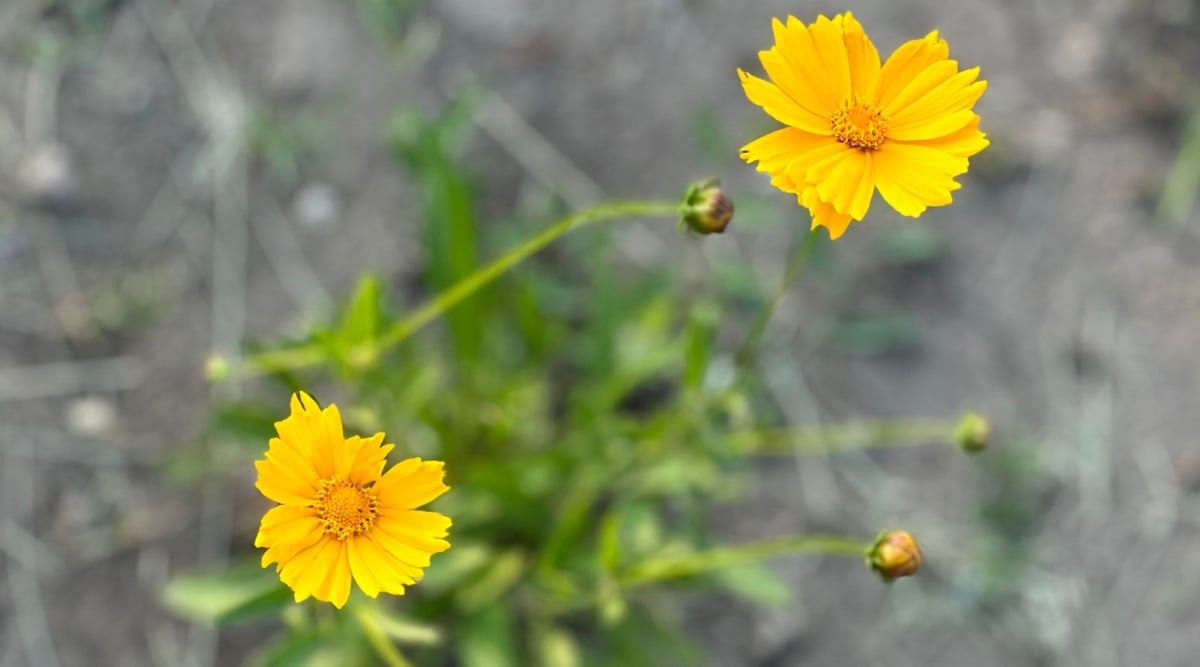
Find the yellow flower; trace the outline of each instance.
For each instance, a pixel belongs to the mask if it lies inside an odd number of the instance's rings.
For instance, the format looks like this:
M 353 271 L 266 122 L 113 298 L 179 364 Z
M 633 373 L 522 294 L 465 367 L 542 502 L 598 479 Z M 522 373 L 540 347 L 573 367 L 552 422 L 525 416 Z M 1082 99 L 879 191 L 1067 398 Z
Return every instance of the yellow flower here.
M 741 157 L 771 175 L 773 186 L 797 196 L 799 203 L 811 212 L 813 228 L 823 225 L 836 240 L 853 221 L 864 219 L 876 190 L 901 215 L 916 217 L 928 207 L 951 204 L 951 192 L 961 187 L 953 178 L 968 171 L 968 158 L 989 145 L 972 108 L 986 89 L 986 81 L 976 81 L 980 69 L 958 70 L 958 61 L 948 60 L 949 46 L 934 32 L 901 45 L 882 65 L 877 51 L 851 12 L 829 19 L 822 15 L 808 27 L 794 17 L 773 21 L 775 46 L 759 55 L 770 82 L 738 70 L 747 97 L 787 127 L 761 137 L 741 149 Z
M 383 444 L 383 432 L 366 439 L 355 436 L 345 439 L 339 409 L 333 404 L 323 410 L 304 391 L 292 395 L 290 417 L 275 424 L 279 437 L 271 439 L 264 460 L 256 461 L 258 490 L 278 504 L 264 515 L 254 546 L 267 548 L 261 566 L 275 563 L 282 581 L 293 589 L 296 602 L 311 596 L 341 608 L 349 598 L 351 579 L 370 597 L 382 592 L 400 595 L 420 578 L 432 555 L 450 548 L 445 539 L 452 520 L 442 514 L 416 510 L 449 489 L 443 482 L 443 462 L 408 458 L 381 475 L 392 444 Z

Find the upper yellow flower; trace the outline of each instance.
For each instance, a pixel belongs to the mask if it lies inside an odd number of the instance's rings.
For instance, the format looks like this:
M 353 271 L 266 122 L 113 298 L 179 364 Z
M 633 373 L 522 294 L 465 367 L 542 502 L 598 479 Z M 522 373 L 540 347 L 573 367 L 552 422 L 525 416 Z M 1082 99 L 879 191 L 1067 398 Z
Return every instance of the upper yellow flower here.
M 304 391 L 292 395 L 290 417 L 275 424 L 279 437 L 271 439 L 265 460 L 256 461 L 257 487 L 267 498 L 281 504 L 265 513 L 254 546 L 267 548 L 261 565 L 276 563 L 282 581 L 292 588 L 297 602 L 311 596 L 341 608 L 349 598 L 351 579 L 370 597 L 386 592 L 398 595 L 423 575 L 432 555 L 450 548 L 445 539 L 452 520 L 439 513 L 414 510 L 445 492 L 443 462 L 408 458 L 381 475 L 392 444 L 383 444 L 383 432 L 365 440 L 357 436 L 345 439 L 339 409 L 333 404 L 323 410 Z
M 738 70 L 747 97 L 787 127 L 761 137 L 741 149 L 741 157 L 772 176 L 772 185 L 797 196 L 799 203 L 810 210 L 814 227 L 825 226 L 836 240 L 854 220 L 863 220 L 876 190 L 901 215 L 916 217 L 928 207 L 951 204 L 951 192 L 961 187 L 953 178 L 968 171 L 968 158 L 989 145 L 972 108 L 986 89 L 986 81 L 976 81 L 980 69 L 958 70 L 958 61 L 948 60 L 949 46 L 934 32 L 901 45 L 882 65 L 877 51 L 851 12 L 829 19 L 822 15 L 808 27 L 794 17 L 773 21 L 775 46 L 759 55 L 770 82 Z

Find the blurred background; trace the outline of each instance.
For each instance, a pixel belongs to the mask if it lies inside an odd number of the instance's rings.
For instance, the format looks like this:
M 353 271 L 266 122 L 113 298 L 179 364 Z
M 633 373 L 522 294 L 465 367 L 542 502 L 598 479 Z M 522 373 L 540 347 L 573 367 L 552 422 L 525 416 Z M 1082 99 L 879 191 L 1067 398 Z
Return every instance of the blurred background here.
M 855 418 L 952 417 L 970 408 L 990 416 L 998 435 L 993 449 L 972 459 L 941 448 L 764 462 L 741 499 L 712 507 L 708 520 L 730 542 L 832 528 L 865 534 L 901 526 L 920 537 L 928 565 L 919 577 L 884 588 L 853 559 L 786 558 L 770 564 L 784 585 L 765 606 L 720 592 L 685 596 L 682 622 L 700 647 L 688 665 L 1192 665 L 1200 645 L 1200 473 L 1197 334 L 1200 325 L 1200 240 L 1195 201 L 1200 175 L 1200 5 L 1190 0 L 863 0 L 853 3 L 769 0 L 3 0 L 0 11 L 0 666 L 238 665 L 259 639 L 253 631 L 212 631 L 164 612 L 160 591 L 178 573 L 248 555 L 261 509 L 248 468 L 215 484 L 181 475 L 178 454 L 207 436 L 212 406 L 255 394 L 283 413 L 285 393 L 253 382 L 209 385 L 203 370 L 212 352 L 235 358 L 245 342 L 284 338 L 337 311 L 364 271 L 377 275 L 409 305 L 430 288 L 422 219 L 468 207 L 478 212 L 479 257 L 494 257 L 560 214 L 615 196 L 676 199 L 690 180 L 718 175 L 738 208 L 725 235 L 690 239 L 668 222 L 622 223 L 605 234 L 606 271 L 663 275 L 662 293 L 750 301 L 777 288 L 792 244 L 807 234 L 808 215 L 736 156 L 738 147 L 775 126 L 741 92 L 735 68 L 760 72 L 755 53 L 771 45 L 770 17 L 853 11 L 884 56 L 901 43 L 938 28 L 964 68 L 979 64 L 990 88 L 976 108 L 993 145 L 974 160 L 953 205 L 903 220 L 877 200 L 868 219 L 817 253 L 809 273 L 770 323 L 760 369 L 778 423 L 807 424 Z M 452 189 L 447 209 L 431 202 L 431 181 Z M 569 244 L 585 258 L 599 236 L 580 236 Z

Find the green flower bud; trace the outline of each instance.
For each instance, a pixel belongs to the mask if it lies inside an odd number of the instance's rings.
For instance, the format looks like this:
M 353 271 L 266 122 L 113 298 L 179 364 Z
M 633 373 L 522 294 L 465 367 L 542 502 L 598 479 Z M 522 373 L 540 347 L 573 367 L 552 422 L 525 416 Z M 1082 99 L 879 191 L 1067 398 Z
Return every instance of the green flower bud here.
M 209 382 L 216 384 L 224 381 L 229 378 L 230 372 L 230 367 L 228 362 L 224 357 L 217 353 L 212 353 L 206 361 L 205 370 L 206 377 Z
M 990 433 L 990 426 L 985 417 L 973 412 L 967 412 L 962 417 L 956 429 L 955 439 L 960 448 L 968 452 L 975 452 L 983 450 L 987 447 Z
M 699 235 L 722 233 L 731 221 L 734 213 L 733 203 L 721 188 L 719 178 L 693 183 L 689 188 L 680 209 L 681 216 L 680 228 L 686 228 Z

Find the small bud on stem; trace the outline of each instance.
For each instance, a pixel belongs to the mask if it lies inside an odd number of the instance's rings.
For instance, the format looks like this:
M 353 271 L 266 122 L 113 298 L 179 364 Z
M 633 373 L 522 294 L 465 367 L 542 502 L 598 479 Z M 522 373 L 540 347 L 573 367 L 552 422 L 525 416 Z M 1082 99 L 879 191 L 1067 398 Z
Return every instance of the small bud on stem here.
M 990 425 L 984 417 L 974 412 L 967 412 L 962 417 L 955 431 L 955 438 L 959 447 L 965 451 L 970 452 L 982 451 L 987 448 L 990 431 Z
M 733 203 L 721 188 L 719 178 L 694 183 L 690 186 L 680 207 L 680 228 L 685 227 L 697 234 L 704 235 L 723 232 L 732 219 L 734 212 Z
M 219 383 L 228 379 L 230 374 L 230 367 L 228 362 L 224 357 L 217 353 L 213 353 L 207 358 L 205 366 L 205 375 L 209 382 L 214 383 Z
M 867 553 L 867 564 L 889 583 L 895 579 L 913 575 L 918 571 L 922 563 L 922 555 L 914 537 L 905 530 L 888 530 L 880 533 L 871 549 Z

